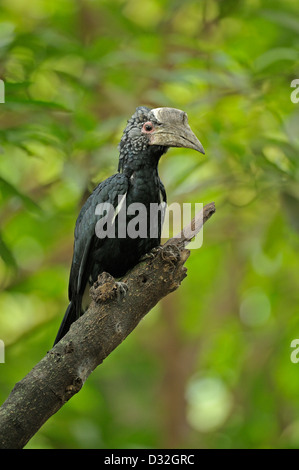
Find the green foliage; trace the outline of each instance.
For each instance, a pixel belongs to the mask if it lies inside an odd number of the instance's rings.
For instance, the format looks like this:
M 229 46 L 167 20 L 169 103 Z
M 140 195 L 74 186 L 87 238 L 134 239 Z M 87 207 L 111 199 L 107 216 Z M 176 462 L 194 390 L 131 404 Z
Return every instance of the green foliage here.
M 0 76 L 5 82 L 5 103 L 0 104 L 0 255 L 0 337 L 6 344 L 6 363 L 0 365 L 0 397 L 3 402 L 16 381 L 20 380 L 51 346 L 67 303 L 67 286 L 72 250 L 74 224 L 81 205 L 95 184 L 117 169 L 117 146 L 123 127 L 137 105 L 168 106 L 186 110 L 191 125 L 206 149 L 206 158 L 187 150 L 171 149 L 161 162 L 160 171 L 170 202 L 216 202 L 217 213 L 205 227 L 203 248 L 194 251 L 187 263 L 188 276 L 178 291 L 162 301 L 116 351 L 90 377 L 81 392 L 49 420 L 26 447 L 31 448 L 123 448 L 150 447 L 253 448 L 299 447 L 299 365 L 290 362 L 291 341 L 299 336 L 298 239 L 299 191 L 299 104 L 292 103 L 290 82 L 299 76 L 298 3 L 293 0 L 258 0 L 247 2 L 227 0 L 145 1 L 141 4 L 135 0 L 62 0 L 46 1 L 2 0 L 0 16 Z

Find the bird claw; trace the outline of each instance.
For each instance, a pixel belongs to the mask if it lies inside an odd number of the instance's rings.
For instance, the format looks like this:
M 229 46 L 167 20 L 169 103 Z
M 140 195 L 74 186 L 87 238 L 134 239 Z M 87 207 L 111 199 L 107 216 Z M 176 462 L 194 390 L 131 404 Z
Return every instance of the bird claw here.
M 126 283 L 124 282 L 116 281 L 115 284 L 117 288 L 116 293 L 117 296 L 117 300 L 120 301 L 124 298 L 128 290 L 128 287 Z
M 101 302 L 105 302 L 111 300 L 116 297 L 118 301 L 122 300 L 125 296 L 128 290 L 128 286 L 125 282 L 117 281 L 108 273 L 104 272 L 99 275 L 97 280 L 91 288 L 90 291 L 91 298 L 97 303 Z
M 162 250 L 162 246 L 158 246 L 153 248 L 151 248 L 153 249 L 149 252 L 143 255 L 140 259 L 140 261 L 144 261 L 146 260 L 155 258 L 156 255 Z

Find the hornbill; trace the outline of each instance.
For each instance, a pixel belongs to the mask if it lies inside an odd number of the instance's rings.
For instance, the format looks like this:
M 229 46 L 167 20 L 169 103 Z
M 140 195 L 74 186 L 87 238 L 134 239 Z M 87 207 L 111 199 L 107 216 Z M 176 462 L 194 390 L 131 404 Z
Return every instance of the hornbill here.
M 166 203 L 166 193 L 158 173 L 158 163 L 162 155 L 166 153 L 169 147 L 181 147 L 194 149 L 204 154 L 203 147 L 189 126 L 187 114 L 180 110 L 166 107 L 151 109 L 143 107 L 137 107 L 134 114 L 128 121 L 119 145 L 119 159 L 118 172 L 98 185 L 82 207 L 76 222 L 74 238 L 74 248 L 69 283 L 69 304 L 55 340 L 54 345 L 66 334 L 72 323 L 82 315 L 87 308 L 84 304 L 90 287 L 97 279 L 100 273 L 106 272 L 117 278 L 124 276 L 126 272 L 137 264 L 140 259 L 160 244 L 161 232 L 163 220 L 162 211 L 158 213 L 159 217 L 156 221 L 157 230 L 150 233 L 150 217 L 146 215 L 146 232 L 144 236 L 131 237 L 127 234 L 119 236 L 116 229 L 115 237 L 101 237 L 96 230 L 97 223 L 101 218 L 97 209 L 99 204 L 109 203 L 113 211 L 112 223 L 116 228 L 120 220 L 120 211 L 125 202 L 127 207 L 134 203 L 142 203 L 149 213 L 151 203 L 157 204 Z M 128 215 L 129 211 L 125 214 L 124 223 L 126 228 L 134 216 Z M 100 215 L 104 217 L 108 213 L 104 211 Z

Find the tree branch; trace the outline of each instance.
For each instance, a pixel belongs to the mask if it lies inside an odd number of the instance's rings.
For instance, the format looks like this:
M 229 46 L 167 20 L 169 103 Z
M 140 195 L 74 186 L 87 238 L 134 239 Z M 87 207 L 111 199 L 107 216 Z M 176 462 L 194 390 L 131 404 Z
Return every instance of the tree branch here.
M 0 448 L 22 448 L 46 421 L 62 407 L 74 394 L 78 393 L 89 375 L 128 335 L 148 312 L 165 296 L 177 289 L 186 275 L 184 264 L 191 253 L 185 247 L 216 210 L 213 202 L 204 207 L 202 211 L 196 215 L 191 224 L 175 237 L 167 241 L 154 257 L 141 262 L 128 273 L 123 280 L 128 286 L 128 291 L 124 299 L 119 299 L 118 285 L 112 276 L 106 273 L 102 273 L 90 291 L 93 300 L 88 310 L 71 327 L 69 331 L 62 339 L 21 381 L 16 384 L 11 393 L 0 409 Z

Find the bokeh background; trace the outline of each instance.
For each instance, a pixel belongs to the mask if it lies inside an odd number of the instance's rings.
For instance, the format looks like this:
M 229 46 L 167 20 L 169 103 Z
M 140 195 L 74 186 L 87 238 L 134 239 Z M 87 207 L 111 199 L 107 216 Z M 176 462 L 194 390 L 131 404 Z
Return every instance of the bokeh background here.
M 0 273 L 0 337 L 5 343 L 5 363 L 0 365 L 0 403 L 4 401 L 12 388 L 50 349 L 67 304 L 67 285 L 72 253 L 74 223 L 81 206 L 95 185 L 116 171 L 118 158 L 117 145 L 126 122 L 138 105 L 177 107 L 188 113 L 190 124 L 206 149 L 205 158 L 190 150 L 171 149 L 160 163 L 160 176 L 167 189 L 169 202 L 216 202 L 217 212 L 205 227 L 203 248 L 193 251 L 187 263 L 188 276 L 179 290 L 163 300 L 89 378 L 82 390 L 42 427 L 26 448 L 295 448 L 299 446 L 299 364 L 291 362 L 291 341 L 299 337 L 299 104 L 291 102 L 291 81 L 299 77 L 299 6 L 296 0 L 247 1 L 227 0 L 75 0 L 0 0 L 0 77 L 5 81 L 5 103 L 0 104 L 0 186 L 1 190 Z

